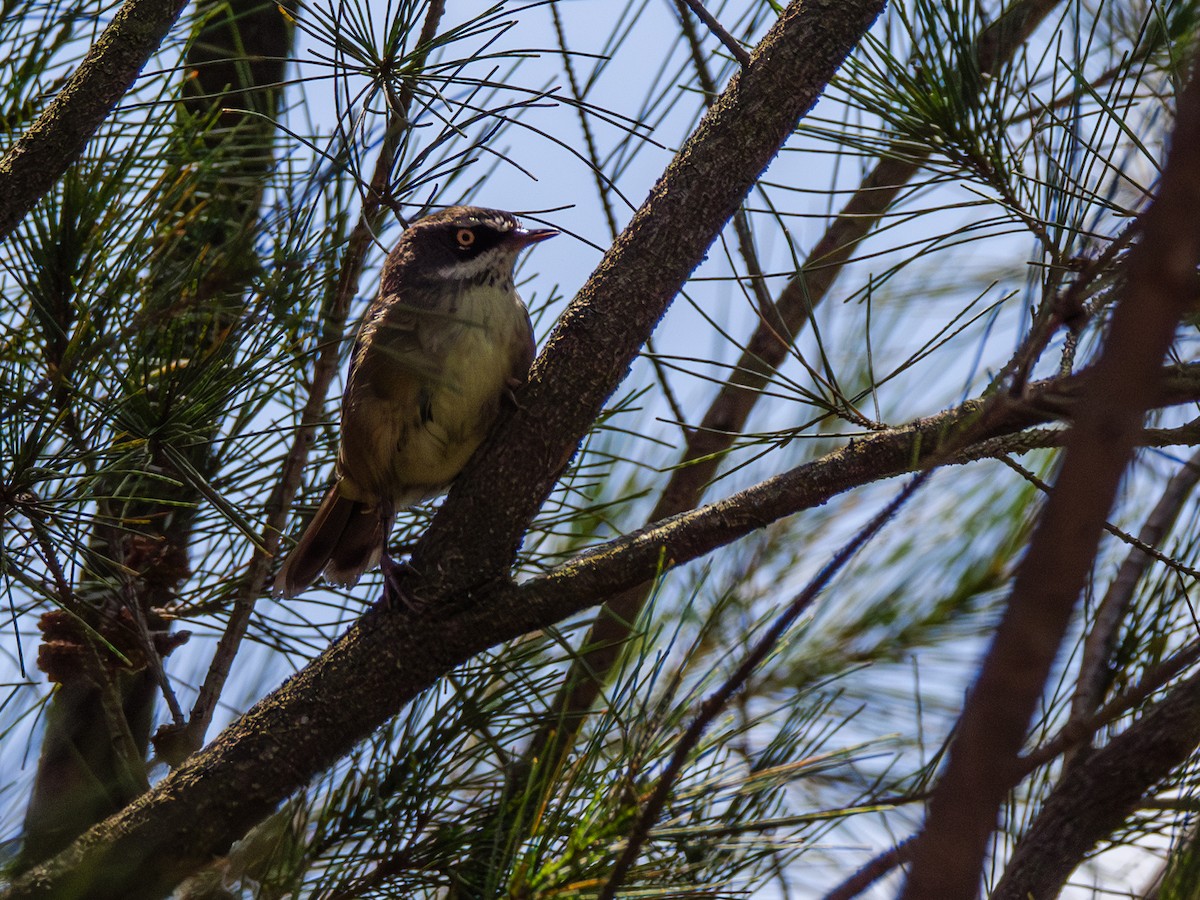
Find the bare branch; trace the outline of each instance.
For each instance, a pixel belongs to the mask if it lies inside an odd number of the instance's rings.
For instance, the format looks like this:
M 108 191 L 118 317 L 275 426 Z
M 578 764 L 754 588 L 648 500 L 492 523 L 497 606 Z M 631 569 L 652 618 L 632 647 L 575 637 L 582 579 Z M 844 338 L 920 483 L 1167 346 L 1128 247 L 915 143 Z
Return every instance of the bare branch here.
M 743 68 L 750 64 L 750 55 L 741 44 L 720 23 L 705 7 L 699 0 L 682 0 L 704 24 L 714 36 L 716 36 Z
M 1068 378 L 1033 383 L 1027 389 L 1034 404 L 978 399 L 907 425 L 862 437 L 844 447 L 722 499 L 664 519 L 583 552 L 562 565 L 521 585 L 520 592 L 545 601 L 569 581 L 573 589 L 596 598 L 628 588 L 669 568 L 691 561 L 795 512 L 823 504 L 836 495 L 868 483 L 940 465 L 965 463 L 977 458 L 972 446 L 1050 419 L 1086 390 L 1093 371 L 1089 370 Z M 1200 393 L 1200 363 L 1161 371 L 1162 389 L 1156 393 L 1155 403 L 1183 401 Z
M 1071 720 L 1090 715 L 1100 704 L 1108 687 L 1107 668 L 1116 640 L 1119 624 L 1132 600 L 1136 586 L 1155 556 L 1136 546 L 1127 555 L 1097 608 L 1092 626 L 1085 640 L 1075 694 L 1072 699 Z M 1137 535 L 1142 545 L 1157 546 L 1163 540 L 1200 478 L 1200 452 L 1196 452 L 1171 478 L 1158 502 Z
M 1137 684 L 1115 697 L 1099 709 L 1084 717 L 1072 717 L 1053 738 L 1025 755 L 1022 760 L 1025 770 L 1030 771 L 1049 762 L 1085 741 L 1090 741 L 1099 729 L 1113 723 L 1122 716 L 1144 704 L 1149 698 L 1200 660 L 1200 644 L 1193 644 L 1162 661 L 1146 672 Z
M 1200 87 L 1193 83 L 1181 94 L 1175 134 L 1157 198 L 1142 218 L 1144 241 L 1131 250 L 1128 287 L 1114 313 L 1110 335 L 1078 409 L 1061 472 L 1018 573 L 1007 610 L 959 722 L 945 772 L 931 802 L 924 831 L 918 841 L 904 899 L 969 900 L 977 895 L 986 850 L 1003 798 L 1019 775 L 1018 753 L 1081 590 L 1092 565 L 1105 521 L 1159 383 L 1160 367 L 1180 319 L 1193 300 L 1195 269 L 1200 257 L 1200 236 L 1189 224 L 1200 199 Z
M 1177 686 L 1127 730 L 1068 771 L 1050 795 L 1037 818 L 1018 843 L 1000 881 L 991 894 L 991 900 L 1024 900 L 1029 897 L 1055 897 L 1088 851 L 1118 827 L 1140 805 L 1148 792 L 1194 753 L 1200 728 L 1200 674 L 1195 674 Z
M 911 837 L 898 843 L 890 849 L 876 856 L 825 896 L 824 900 L 851 900 L 867 890 L 870 886 L 896 868 L 904 864 L 909 860 L 915 838 Z
M 640 806 L 640 811 L 608 880 L 598 895 L 598 900 L 612 900 L 649 838 L 650 830 L 659 817 L 690 755 L 713 720 L 725 707 L 733 696 L 759 668 L 797 618 L 811 605 L 832 579 L 867 542 L 871 540 L 926 481 L 930 472 L 919 473 L 902 491 L 827 562 L 775 620 L 724 683 L 704 700 L 696 716 L 676 743 L 670 758 L 650 795 Z

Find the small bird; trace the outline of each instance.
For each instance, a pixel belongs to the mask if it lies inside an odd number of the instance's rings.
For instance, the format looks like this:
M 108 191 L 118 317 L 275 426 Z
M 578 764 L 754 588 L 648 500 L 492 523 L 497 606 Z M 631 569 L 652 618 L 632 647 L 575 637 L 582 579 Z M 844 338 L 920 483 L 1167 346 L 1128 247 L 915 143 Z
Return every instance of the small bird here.
M 323 574 L 332 585 L 352 586 L 380 560 L 387 564 L 386 544 L 397 510 L 441 493 L 462 470 L 498 416 L 504 398 L 525 381 L 536 350 L 529 315 L 514 286 L 514 265 L 522 249 L 559 234 L 555 229 L 525 229 L 509 212 L 473 207 L 452 207 L 412 223 L 384 262 L 379 294 L 366 312 L 355 341 L 341 411 L 341 431 L 335 481 L 276 577 L 274 594 L 287 598 L 297 595 Z

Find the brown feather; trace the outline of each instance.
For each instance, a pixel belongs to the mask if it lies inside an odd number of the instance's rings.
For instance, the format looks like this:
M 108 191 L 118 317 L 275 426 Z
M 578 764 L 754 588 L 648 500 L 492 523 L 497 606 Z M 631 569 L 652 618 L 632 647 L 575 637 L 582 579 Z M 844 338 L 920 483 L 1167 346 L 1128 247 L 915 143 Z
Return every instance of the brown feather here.
M 274 593 L 292 598 L 323 574 L 329 582 L 349 587 L 382 559 L 396 510 L 437 495 L 456 477 L 491 429 L 505 396 L 526 378 L 535 349 L 529 316 L 513 285 L 513 266 L 521 250 L 557 233 L 551 229 L 526 231 L 509 212 L 457 206 L 416 222 L 404 234 L 384 264 L 380 292 L 364 316 L 354 347 L 341 410 L 341 437 L 335 475 L 338 479 L 281 569 Z M 460 244 L 463 231 L 472 239 Z
M 274 595 L 286 598 L 294 597 L 315 581 L 336 554 L 341 565 L 340 571 L 350 564 L 350 555 L 344 547 L 348 537 L 353 545 L 360 544 L 361 536 L 356 520 L 368 518 L 362 514 L 366 504 L 348 499 L 340 493 L 338 485 L 334 485 L 326 494 L 313 518 L 308 524 L 296 546 L 288 556 L 274 583 Z M 360 560 L 362 573 L 374 562 L 368 558 Z
M 367 570 L 378 564 L 381 558 L 394 516 L 381 508 L 382 504 L 369 507 L 361 503 L 356 503 L 336 543 L 330 551 L 328 564 L 324 567 L 324 576 L 328 582 L 341 586 L 353 586 Z

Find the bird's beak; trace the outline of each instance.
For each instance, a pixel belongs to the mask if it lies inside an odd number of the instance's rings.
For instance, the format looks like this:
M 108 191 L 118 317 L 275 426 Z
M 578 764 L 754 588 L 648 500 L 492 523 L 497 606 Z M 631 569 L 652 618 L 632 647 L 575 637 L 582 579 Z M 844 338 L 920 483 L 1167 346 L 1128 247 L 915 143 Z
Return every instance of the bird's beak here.
M 526 229 L 522 227 L 510 232 L 508 240 L 520 249 L 556 236 L 561 232 L 555 229 Z

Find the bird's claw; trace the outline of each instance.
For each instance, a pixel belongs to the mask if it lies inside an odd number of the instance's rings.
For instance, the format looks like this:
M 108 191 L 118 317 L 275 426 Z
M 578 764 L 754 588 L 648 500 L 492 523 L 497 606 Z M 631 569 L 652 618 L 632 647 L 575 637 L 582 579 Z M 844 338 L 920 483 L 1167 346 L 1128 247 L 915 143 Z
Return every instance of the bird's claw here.
M 406 591 L 403 584 L 406 575 L 414 571 L 408 562 L 396 562 L 386 551 L 381 558 L 380 566 L 384 579 L 383 603 L 389 608 L 395 610 L 404 610 L 415 615 L 422 613 L 426 607 L 425 603 L 419 600 Z

